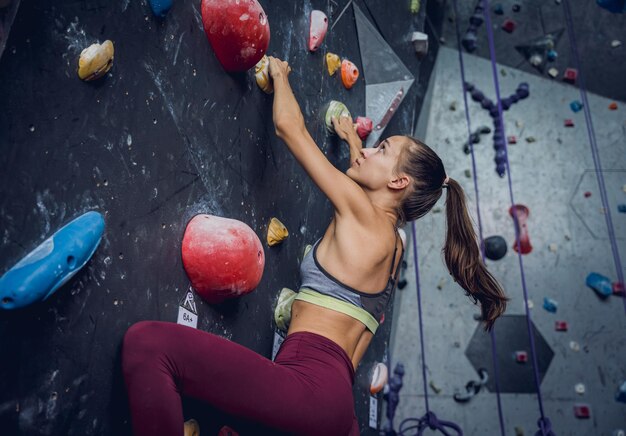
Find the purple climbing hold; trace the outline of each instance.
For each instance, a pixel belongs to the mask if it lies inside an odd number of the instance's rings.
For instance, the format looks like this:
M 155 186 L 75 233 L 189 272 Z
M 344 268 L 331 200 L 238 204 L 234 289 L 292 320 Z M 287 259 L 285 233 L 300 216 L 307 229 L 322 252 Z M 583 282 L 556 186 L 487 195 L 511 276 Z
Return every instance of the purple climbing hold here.
M 528 97 L 529 95 L 529 86 L 527 83 L 523 83 L 521 84 L 520 84 L 516 91 L 516 93 L 519 97 L 520 99 L 524 99 Z
M 490 110 L 489 108 L 489 113 L 492 118 L 493 118 L 497 117 L 499 113 L 498 110 L 497 106 L 494 105 Z M 495 123 L 495 120 L 494 121 Z
M 489 110 L 494 106 L 493 102 L 489 99 L 488 98 L 484 98 L 480 103 L 482 108 L 488 110 Z
M 464 87 L 467 92 L 470 92 L 475 88 L 474 85 L 468 82 L 465 82 Z
M 509 96 L 509 98 L 512 102 L 513 103 L 517 103 L 520 99 L 519 95 L 516 93 Z
M 587 276 L 586 281 L 586 285 L 594 290 L 601 298 L 606 298 L 613 294 L 612 284 L 610 279 L 598 273 L 592 272 Z
M 501 177 L 504 177 L 506 172 L 506 167 L 504 163 L 502 163 L 496 165 L 496 170 L 497 174 Z
M 510 98 L 505 98 L 501 100 L 501 102 L 503 110 L 508 110 L 512 104 L 512 102 Z
M 466 50 L 467 51 L 471 53 L 475 51 L 476 47 L 477 37 L 475 32 L 468 31 L 464 36 L 462 40 L 462 44 L 463 46 Z
M 481 25 L 482 24 L 484 20 L 482 12 L 478 12 L 474 11 L 476 12 L 469 18 L 470 25 L 471 24 L 476 27 Z
M 483 93 L 480 91 L 476 89 L 475 89 L 471 91 L 471 96 L 472 100 L 477 101 L 475 102 L 480 102 L 485 98 Z
M 500 149 L 496 151 L 496 152 L 494 160 L 496 163 L 497 164 L 504 164 L 506 161 L 506 152 L 504 149 Z

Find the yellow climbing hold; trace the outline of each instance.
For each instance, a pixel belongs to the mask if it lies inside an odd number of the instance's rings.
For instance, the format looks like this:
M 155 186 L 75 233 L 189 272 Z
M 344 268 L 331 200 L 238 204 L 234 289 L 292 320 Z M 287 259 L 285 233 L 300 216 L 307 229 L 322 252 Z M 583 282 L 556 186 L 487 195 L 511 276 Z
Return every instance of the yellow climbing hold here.
M 255 76 L 257 84 L 265 93 L 270 94 L 273 92 L 273 87 L 272 83 L 270 79 L 269 70 L 269 59 L 265 54 L 255 66 Z
M 341 60 L 339 56 L 333 53 L 328 52 L 326 55 L 326 61 L 328 72 L 330 76 L 333 76 L 337 70 L 341 67 Z
M 87 81 L 95 80 L 105 75 L 112 67 L 114 56 L 114 49 L 112 41 L 106 40 L 101 44 L 95 43 L 83 50 L 80 55 L 78 73 L 80 79 Z
M 280 222 L 277 218 L 272 218 L 268 227 L 267 237 L 267 241 L 268 245 L 273 246 L 281 242 L 288 237 L 288 231 L 284 224 Z

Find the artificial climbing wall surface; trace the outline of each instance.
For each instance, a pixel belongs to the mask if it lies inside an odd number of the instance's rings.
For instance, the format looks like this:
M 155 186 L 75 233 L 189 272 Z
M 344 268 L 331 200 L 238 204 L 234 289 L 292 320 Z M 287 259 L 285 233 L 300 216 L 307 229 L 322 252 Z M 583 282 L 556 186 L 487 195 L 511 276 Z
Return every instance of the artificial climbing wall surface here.
M 120 371 L 120 345 L 125 330 L 135 322 L 146 319 L 176 321 L 178 304 L 189 286 L 180 261 L 181 238 L 187 221 L 198 212 L 244 220 L 264 241 L 267 223 L 275 215 L 287 225 L 291 235 L 280 247 L 265 247 L 266 264 L 262 282 L 253 294 L 214 307 L 197 299 L 200 329 L 218 334 L 270 357 L 273 331 L 272 307 L 280 287 L 299 285 L 298 260 L 304 246 L 322 235 L 333 210 L 274 133 L 271 115 L 272 98 L 259 91 L 251 73 L 226 74 L 211 51 L 202 27 L 199 2 L 176 2 L 165 20 L 155 20 L 145 2 L 91 0 L 56 2 L 37 1 L 22 2 L 0 64 L 0 169 L 0 270 L 5 271 L 64 223 L 86 211 L 97 210 L 105 215 L 106 229 L 102 243 L 87 266 L 49 300 L 20 311 L 0 313 L 0 434 L 126 434 L 130 432 L 128 408 Z M 364 80 L 348 92 L 337 77 L 328 77 L 323 59 L 328 49 L 361 65 L 355 23 L 349 1 L 260 1 L 269 18 L 271 37 L 268 53 L 288 60 L 292 66 L 291 83 L 302 108 L 309 131 L 331 161 L 341 169 L 347 166 L 349 150 L 336 139 L 326 137 L 319 109 L 332 98 L 346 102 L 353 115 L 364 115 Z M 390 9 L 384 0 L 357 2 L 418 80 L 420 67 L 410 43 L 410 31 L 421 30 L 423 15 L 411 16 L 404 5 Z M 109 39 L 115 43 L 115 63 L 105 79 L 88 85 L 76 76 L 78 54 L 89 44 Z M 357 373 L 355 400 L 362 431 L 367 432 L 369 369 L 386 351 L 391 322 L 380 329 Z M 416 82 L 388 127 L 386 134 L 409 132 L 426 85 Z M 311 9 L 325 10 L 332 27 L 322 48 L 313 55 L 305 49 Z M 205 432 L 214 434 L 230 417 L 210 419 L 208 409 L 190 401 L 185 413 L 199 419 Z

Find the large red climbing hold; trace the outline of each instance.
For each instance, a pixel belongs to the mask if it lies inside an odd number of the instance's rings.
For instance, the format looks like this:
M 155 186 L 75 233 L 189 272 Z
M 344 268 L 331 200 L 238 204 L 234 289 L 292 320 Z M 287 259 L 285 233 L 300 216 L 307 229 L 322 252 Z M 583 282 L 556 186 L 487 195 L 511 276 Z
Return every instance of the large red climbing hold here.
M 328 23 L 328 19 L 325 13 L 321 11 L 317 10 L 312 10 L 310 17 L 310 27 L 309 32 L 308 47 L 309 51 L 314 52 L 318 50 L 322 43 L 325 37 L 327 31 Z
M 202 0 L 201 9 L 203 25 L 208 39 L 220 63 L 227 72 L 245 71 L 255 66 L 265 53 L 268 47 L 270 38 L 270 30 L 267 17 L 263 9 L 257 0 Z
M 192 218 L 188 224 L 183 237 L 182 246 L 182 257 L 183 265 L 193 287 L 203 299 L 210 303 L 219 303 L 226 299 L 244 295 L 254 290 L 260 282 L 263 272 L 265 260 L 263 248 L 258 237 L 250 227 L 241 221 L 209 215 L 201 214 Z

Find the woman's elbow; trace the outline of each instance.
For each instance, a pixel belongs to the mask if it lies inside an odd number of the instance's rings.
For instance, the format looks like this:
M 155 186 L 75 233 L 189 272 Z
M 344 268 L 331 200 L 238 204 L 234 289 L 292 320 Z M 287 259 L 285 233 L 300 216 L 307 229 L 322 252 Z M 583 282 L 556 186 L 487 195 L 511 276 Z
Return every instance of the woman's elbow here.
M 276 119 L 274 123 L 276 135 L 280 138 L 282 138 L 288 133 L 292 133 L 304 127 L 304 121 L 298 117 L 290 116 L 285 116 Z

